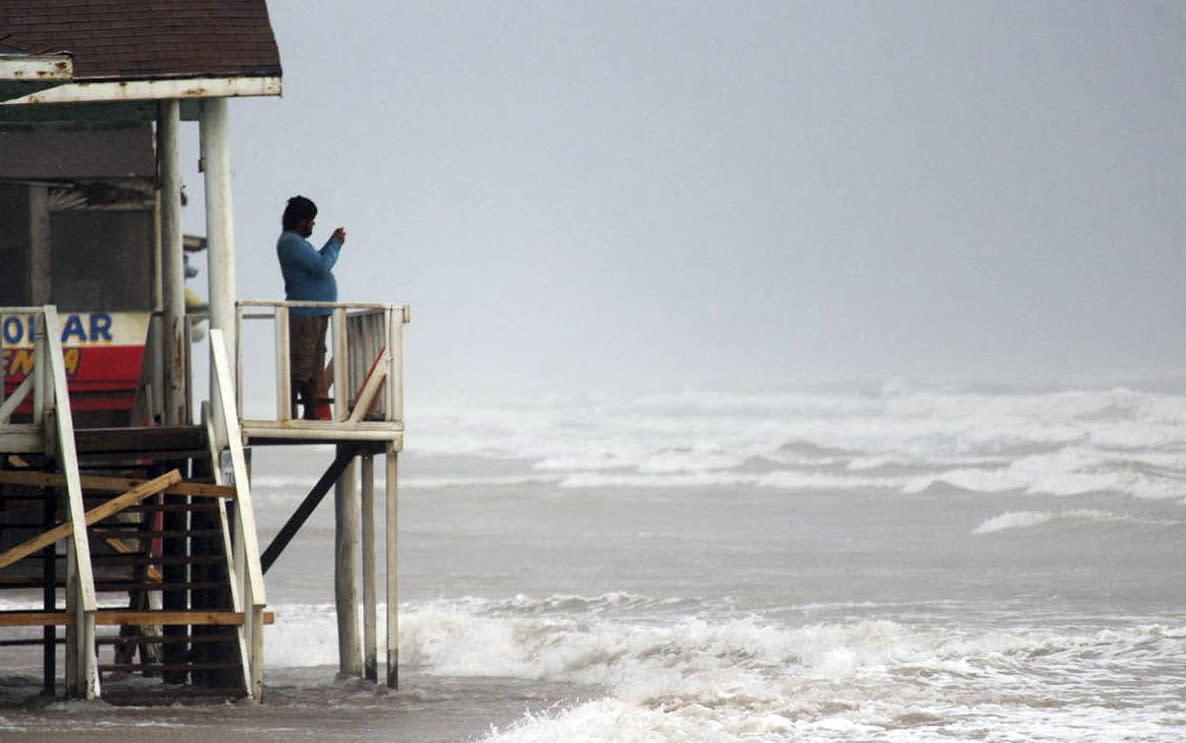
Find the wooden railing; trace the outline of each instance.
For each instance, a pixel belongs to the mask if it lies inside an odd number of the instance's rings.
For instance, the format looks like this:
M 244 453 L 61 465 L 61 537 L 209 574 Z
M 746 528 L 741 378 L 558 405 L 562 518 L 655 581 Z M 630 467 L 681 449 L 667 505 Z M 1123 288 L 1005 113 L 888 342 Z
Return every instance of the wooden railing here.
M 67 549 L 66 610 L 70 618 L 66 632 L 66 672 L 67 694 L 92 699 L 100 695 L 100 685 L 95 640 L 95 617 L 97 605 L 75 441 L 73 420 L 68 396 L 66 370 L 60 339 L 61 331 L 56 308 L 49 305 L 32 308 L 0 308 L 0 316 L 35 317 L 33 367 L 23 383 L 0 406 L 0 437 L 4 442 L 3 449 L 8 452 L 39 451 L 53 454 L 65 479 L 69 544 Z M 28 397 L 33 394 L 31 423 L 11 424 L 11 415 Z M 0 371 L 0 391 L 4 388 L 6 371 Z
M 263 632 L 266 598 L 249 477 L 238 413 L 238 403 L 231 384 L 231 371 L 222 329 L 212 329 L 210 333 L 212 391 L 215 397 L 214 404 L 203 408 L 203 417 L 207 426 L 216 485 L 234 485 L 236 492 L 234 518 L 229 520 L 225 502 L 219 500 L 219 515 L 230 565 L 228 569 L 234 612 L 243 612 L 244 622 L 239 629 L 239 648 L 244 674 L 244 682 L 249 698 L 261 699 L 263 679 Z
M 403 325 L 410 321 L 410 311 L 406 305 L 375 303 L 344 303 L 265 301 L 242 301 L 237 304 L 236 329 L 238 366 L 236 375 L 239 409 L 242 414 L 244 398 L 251 383 L 243 374 L 244 323 L 249 320 L 266 320 L 272 322 L 274 361 L 271 377 L 275 385 L 275 414 L 273 418 L 242 418 L 242 428 L 249 438 L 324 438 L 328 440 L 391 440 L 403 431 Z M 331 420 L 302 420 L 295 417 L 292 401 L 289 331 L 290 310 L 299 306 L 330 309 L 328 348 L 332 355 L 328 374 L 333 400 Z

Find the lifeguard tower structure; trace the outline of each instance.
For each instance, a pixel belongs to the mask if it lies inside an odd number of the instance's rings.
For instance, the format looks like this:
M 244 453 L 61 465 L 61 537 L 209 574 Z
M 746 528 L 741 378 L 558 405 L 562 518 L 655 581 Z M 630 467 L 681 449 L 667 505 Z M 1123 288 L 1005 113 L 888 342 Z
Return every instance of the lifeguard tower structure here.
M 264 625 L 284 619 L 268 613 L 264 573 L 332 485 L 336 487 L 336 579 L 341 673 L 378 680 L 374 457 L 381 456 L 386 475 L 386 682 L 398 682 L 397 463 L 403 436 L 403 326 L 409 319 L 407 306 L 384 303 L 332 305 L 332 420 L 296 420 L 288 386 L 288 302 L 236 300 L 227 102 L 232 98 L 281 95 L 281 64 L 264 0 L 4 0 L 0 8 L 0 288 L 0 675 L 6 654 L 40 657 L 42 693 L 113 700 L 262 697 Z M 269 547 L 260 550 L 247 465 L 249 446 L 336 444 L 337 457 Z M 198 123 L 206 209 L 205 239 L 183 237 L 180 138 L 184 121 Z M 243 337 L 274 343 L 274 371 L 253 369 L 251 377 L 275 379 L 276 405 L 272 417 L 244 418 Z M 207 249 L 208 341 L 195 345 L 185 301 L 184 250 Z M 193 357 L 208 354 L 209 380 L 193 380 Z M 361 602 L 364 643 L 357 637 Z

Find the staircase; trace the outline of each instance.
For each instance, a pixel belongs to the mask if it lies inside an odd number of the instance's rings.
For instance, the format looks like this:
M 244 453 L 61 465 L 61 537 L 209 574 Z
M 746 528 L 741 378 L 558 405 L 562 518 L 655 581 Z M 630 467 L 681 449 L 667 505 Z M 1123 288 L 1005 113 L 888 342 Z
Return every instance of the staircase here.
M 42 692 L 55 695 L 59 670 L 64 667 L 66 695 L 142 704 L 191 698 L 258 699 L 262 690 L 262 635 L 264 594 L 246 470 L 223 345 L 214 343 L 213 368 L 220 380 L 221 416 L 211 416 L 207 406 L 204 426 L 73 430 L 59 345 L 43 340 L 58 337 L 53 307 L 40 308 L 36 374 L 45 376 L 24 392 L 37 394 L 31 423 L 12 424 L 9 419 L 17 404 L 8 400 L 0 410 L 0 655 L 41 646 Z
M 98 606 L 94 614 L 99 684 L 105 700 L 143 702 L 193 697 L 242 698 L 249 694 L 238 629 L 244 625 L 244 613 L 236 609 L 231 581 L 231 550 L 228 536 L 236 489 L 215 484 L 211 477 L 182 480 L 180 471 L 212 471 L 208 458 L 191 456 L 207 448 L 204 429 L 194 426 L 187 432 L 132 429 L 81 431 L 76 435 L 84 509 L 96 515 L 121 492 L 133 503 L 88 525 L 89 554 Z M 44 690 L 53 693 L 59 626 L 70 626 L 66 595 L 67 553 L 52 542 L 0 570 L 0 590 L 28 597 L 31 589 L 39 594 L 40 609 L 0 611 L 0 627 L 44 627 L 41 638 L 0 639 L 0 646 L 42 644 Z M 20 537 L 23 544 L 58 527 L 65 476 L 45 471 L 45 465 L 0 470 L 0 514 L 24 517 L 0 522 L 0 530 Z M 185 449 L 144 448 L 145 441 L 185 441 Z

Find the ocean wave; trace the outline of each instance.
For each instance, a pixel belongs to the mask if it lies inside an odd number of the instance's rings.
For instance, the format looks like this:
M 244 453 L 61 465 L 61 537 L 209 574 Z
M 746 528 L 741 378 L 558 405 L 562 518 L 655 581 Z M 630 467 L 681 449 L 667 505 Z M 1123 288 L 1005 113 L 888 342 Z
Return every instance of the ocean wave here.
M 1135 517 L 1129 514 L 1096 509 L 1072 509 L 1064 511 L 1019 511 L 1007 512 L 986 520 L 971 532 L 975 535 L 988 534 L 1012 530 L 1036 527 L 1056 521 L 1069 522 L 1119 523 L 1160 526 L 1169 525 L 1182 525 L 1185 521 L 1174 519 L 1155 519 Z
M 854 491 L 870 489 L 900 489 L 909 481 L 905 477 L 873 477 L 839 473 L 815 472 L 792 470 L 776 470 L 768 473 L 756 473 L 729 471 L 713 471 L 686 473 L 650 474 L 627 472 L 582 472 L 566 476 L 558 482 L 561 488 L 683 488 L 742 485 L 774 489 L 801 491 Z
M 1181 446 L 1186 440 L 1180 423 L 1186 420 L 1186 397 L 1149 394 L 1118 388 L 1029 394 L 917 391 L 904 394 L 734 395 L 692 393 L 656 398 L 590 399 L 586 398 L 473 402 L 430 409 L 424 416 L 409 411 L 409 443 L 424 453 L 518 456 L 552 466 L 570 461 L 582 466 L 598 466 L 603 459 L 617 466 L 675 448 L 740 457 L 779 452 L 788 442 L 820 452 L 848 452 L 856 456 L 922 454 L 924 458 L 980 451 L 985 454 L 1013 449 L 1088 444 L 1127 450 Z
M 1114 685 L 1127 677 L 1137 684 L 1150 663 L 1173 663 L 1186 649 L 1186 628 L 1149 625 L 1102 629 L 1021 628 L 983 631 L 955 628 L 919 628 L 882 620 L 788 626 L 751 616 L 730 618 L 687 615 L 664 622 L 631 620 L 607 608 L 646 600 L 629 594 L 600 597 L 518 597 L 509 603 L 476 599 L 437 602 L 404 609 L 401 656 L 430 673 L 448 676 L 503 676 L 575 683 L 605 690 L 603 696 L 527 717 L 507 729 L 493 731 L 486 740 L 502 743 L 553 740 L 625 741 L 652 740 L 736 741 L 806 735 L 813 740 L 854 740 L 900 731 L 903 740 L 961 738 L 960 726 L 971 718 L 993 720 L 1003 698 L 1011 699 L 1010 724 L 1023 724 L 1027 717 L 1079 704 L 1079 695 L 1095 694 L 1104 676 Z M 1149 693 L 1152 701 L 1175 691 L 1165 684 Z M 543 611 L 563 605 L 568 611 Z M 1117 720 L 1104 726 L 1115 732 Z
M 630 487 L 635 488 L 675 488 L 704 487 L 726 485 L 753 485 L 760 479 L 757 475 L 732 472 L 707 472 L 660 474 L 646 474 L 627 472 L 580 472 L 565 476 L 559 482 L 560 487 L 573 489 Z
M 1164 499 L 1181 497 L 1186 490 L 1186 472 L 1174 468 L 1183 464 L 1176 454 L 1151 453 L 1141 456 L 1124 456 L 1111 451 L 1085 447 L 1069 447 L 1052 452 L 1018 457 L 1005 466 L 959 468 L 912 477 L 903 488 L 903 493 L 917 493 L 941 484 L 972 492 L 995 493 L 1012 491 L 1043 495 L 1066 496 L 1110 492 L 1143 499 Z
M 401 606 L 400 660 L 426 674 L 447 677 L 503 677 L 580 685 L 584 699 L 525 717 L 485 738 L 491 743 L 550 741 L 725 741 L 801 739 L 846 741 L 869 739 L 937 741 L 968 738 L 968 729 L 988 724 L 1024 740 L 1038 720 L 1070 725 L 1057 736 L 1037 739 L 1073 740 L 1086 712 L 1104 710 L 1098 721 L 1101 742 L 1123 730 L 1146 729 L 1144 740 L 1170 741 L 1179 728 L 1164 727 L 1164 699 L 1176 697 L 1178 675 L 1149 668 L 1175 668 L 1186 649 L 1186 626 L 1127 623 L 1092 628 L 1078 624 L 981 629 L 955 626 L 915 626 L 879 619 L 794 625 L 709 608 L 695 599 L 653 598 L 623 591 L 598 595 L 515 596 L 503 599 L 464 597 Z M 267 664 L 296 666 L 335 665 L 337 658 L 335 619 L 331 604 L 276 606 L 277 623 L 268 629 Z M 1123 689 L 1125 705 L 1099 708 L 1099 688 Z M 1108 519 L 1111 514 L 1083 512 L 1078 517 Z
M 1186 471 L 1186 395 L 1167 395 L 1119 387 L 1095 390 L 1001 391 L 891 387 L 812 393 L 740 394 L 686 390 L 675 394 L 616 398 L 596 396 L 468 400 L 409 409 L 406 445 L 410 454 L 403 484 L 415 488 L 557 485 L 568 488 L 739 486 L 790 489 L 898 488 L 907 495 L 940 486 L 981 493 L 1019 492 L 1056 496 L 1103 492 L 1143 498 L 1183 498 Z M 313 477 L 278 476 L 255 479 L 259 490 L 306 490 Z M 432 459 L 431 468 L 421 477 L 416 465 Z M 441 469 L 450 458 L 459 458 L 454 469 Z

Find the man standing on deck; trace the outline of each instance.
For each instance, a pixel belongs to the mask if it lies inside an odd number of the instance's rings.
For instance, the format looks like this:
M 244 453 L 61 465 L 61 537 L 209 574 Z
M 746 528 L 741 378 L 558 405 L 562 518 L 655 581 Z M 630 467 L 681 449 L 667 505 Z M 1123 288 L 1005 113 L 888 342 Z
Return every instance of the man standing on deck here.
M 337 260 L 346 236 L 345 229 L 339 226 L 320 250 L 315 249 L 306 239 L 312 235 L 318 208 L 309 198 L 298 195 L 289 199 L 282 218 L 283 231 L 277 242 L 277 252 L 284 280 L 286 301 L 337 302 L 336 281 L 331 271 Z M 318 420 L 318 403 L 322 393 L 326 349 L 325 340 L 331 308 L 308 307 L 289 309 L 289 332 L 292 404 L 294 414 L 298 395 L 303 407 L 303 419 Z

